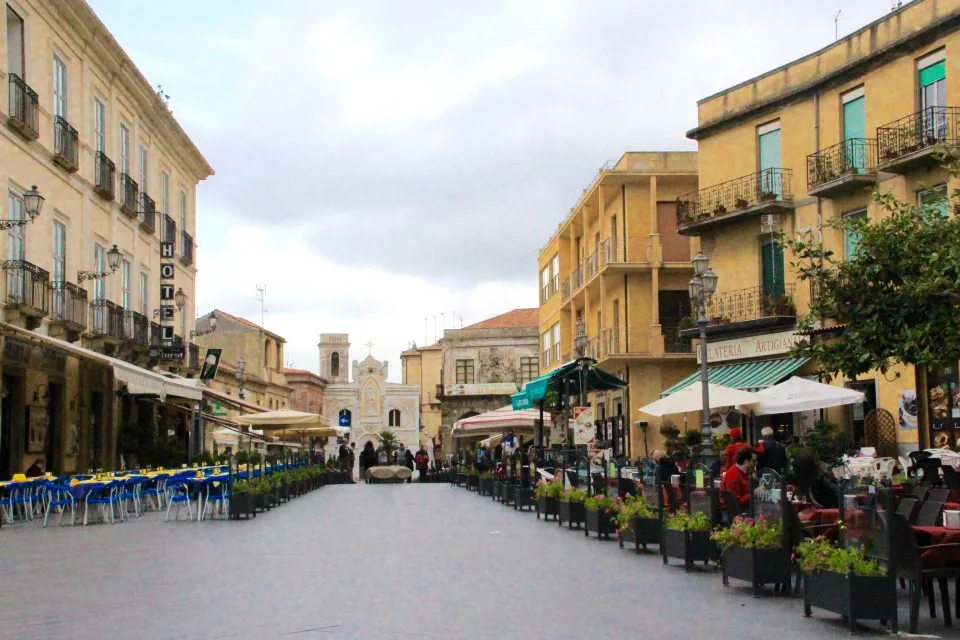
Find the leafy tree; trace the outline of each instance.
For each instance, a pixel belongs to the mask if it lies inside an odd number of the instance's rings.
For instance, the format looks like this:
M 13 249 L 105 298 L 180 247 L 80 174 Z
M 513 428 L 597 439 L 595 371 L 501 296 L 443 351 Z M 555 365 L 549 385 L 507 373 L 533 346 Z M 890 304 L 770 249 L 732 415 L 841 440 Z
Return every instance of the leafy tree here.
M 831 317 L 846 327 L 837 339 L 815 339 L 797 344 L 792 351 L 794 357 L 808 357 L 819 363 L 821 375 L 828 380 L 837 373 L 851 379 L 876 369 L 884 373 L 892 366 L 905 364 L 917 367 L 918 387 L 922 387 L 928 369 L 955 364 L 960 356 L 960 215 L 960 189 L 922 206 L 898 200 L 892 193 L 876 191 L 871 198 L 885 214 L 874 222 L 862 217 L 845 218 L 827 224 L 858 237 L 854 254 L 844 261 L 815 241 L 809 231 L 784 240 L 795 256 L 792 265 L 801 281 L 812 283 L 816 295 L 807 314 L 799 323 L 799 329 L 810 329 L 816 321 Z M 960 178 L 960 153 L 942 149 L 939 157 L 950 178 Z M 918 393 L 922 434 L 927 423 L 925 391 Z
M 399 443 L 395 434 L 389 430 L 382 430 L 377 436 L 380 442 L 380 446 L 387 455 L 388 464 L 392 464 L 394 453 L 398 447 Z

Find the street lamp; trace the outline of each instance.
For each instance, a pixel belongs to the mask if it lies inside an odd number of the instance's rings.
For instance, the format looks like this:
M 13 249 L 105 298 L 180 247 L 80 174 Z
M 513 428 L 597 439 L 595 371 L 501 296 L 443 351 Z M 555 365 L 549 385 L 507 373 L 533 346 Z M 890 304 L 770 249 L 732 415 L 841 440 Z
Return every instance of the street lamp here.
M 697 317 L 697 325 L 699 329 L 701 356 L 702 414 L 701 437 L 701 447 L 704 452 L 712 450 L 712 430 L 709 420 L 710 411 L 708 381 L 708 356 L 706 331 L 707 323 L 707 308 L 717 288 L 718 276 L 709 266 L 709 260 L 701 250 L 692 261 L 695 274 L 688 283 L 688 291 L 690 299 Z
M 40 215 L 44 201 L 45 200 L 38 190 L 35 184 L 26 192 L 22 194 L 23 208 L 26 215 L 19 218 L 0 220 L 0 230 L 8 230 L 16 227 L 20 227 L 32 222 Z
M 190 330 L 190 337 L 206 335 L 215 331 L 217 327 L 217 318 L 214 311 L 212 312 L 208 321 L 209 329 L 205 330 Z
M 92 280 L 101 279 L 114 273 L 119 267 L 120 263 L 121 253 L 115 243 L 110 250 L 106 252 L 108 266 L 110 270 L 109 272 L 78 271 L 78 283 L 82 282 L 85 280 Z
M 186 294 L 183 292 L 182 287 L 179 287 L 176 292 L 174 297 L 176 306 L 178 310 L 181 310 L 185 304 Z
M 244 399 L 245 371 L 245 358 L 240 357 L 237 364 L 236 371 L 236 378 L 238 382 L 239 391 L 238 395 L 240 399 Z
M 580 402 L 579 406 L 586 407 L 586 371 L 588 363 L 585 356 L 588 340 L 585 331 L 585 326 L 582 317 L 578 317 L 576 324 L 576 328 L 577 332 L 574 343 L 578 358 L 577 362 L 579 370 L 580 390 Z

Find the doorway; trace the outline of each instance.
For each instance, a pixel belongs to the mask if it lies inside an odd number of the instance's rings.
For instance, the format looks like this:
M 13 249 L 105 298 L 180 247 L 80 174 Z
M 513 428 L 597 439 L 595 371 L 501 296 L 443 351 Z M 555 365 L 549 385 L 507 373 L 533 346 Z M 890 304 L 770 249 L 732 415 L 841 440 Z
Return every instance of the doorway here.
M 863 444 L 865 436 L 864 423 L 865 425 L 865 416 L 872 410 L 877 408 L 877 401 L 876 380 L 865 380 L 845 383 L 847 388 L 865 393 L 863 403 L 851 405 L 849 417 L 851 427 L 849 431 L 854 444 L 855 448 L 859 449 Z
M 99 391 L 92 391 L 90 397 L 90 412 L 87 442 L 88 446 L 87 457 L 89 471 L 94 471 L 101 468 L 102 462 L 100 453 L 103 422 L 103 412 L 104 404 L 103 393 Z
M 2 375 L 2 404 L 0 404 L 0 456 L 0 478 L 7 479 L 11 477 L 13 473 L 19 472 L 23 448 L 23 443 L 18 435 L 24 432 L 23 419 L 23 388 L 22 377 L 10 375 Z
M 64 432 L 64 413 L 63 409 L 65 389 L 62 383 L 49 383 L 48 388 L 47 417 L 48 421 L 45 443 L 46 469 L 57 475 L 63 473 L 62 444 L 62 439 Z

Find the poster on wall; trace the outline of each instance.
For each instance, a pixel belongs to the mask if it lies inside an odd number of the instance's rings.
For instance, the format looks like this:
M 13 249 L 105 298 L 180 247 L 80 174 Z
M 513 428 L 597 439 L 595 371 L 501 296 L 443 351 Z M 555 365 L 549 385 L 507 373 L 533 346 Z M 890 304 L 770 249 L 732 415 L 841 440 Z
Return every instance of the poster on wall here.
M 908 390 L 900 392 L 898 407 L 900 429 L 918 429 L 917 401 L 916 391 L 912 390 Z
M 575 407 L 574 410 L 574 445 L 591 445 L 595 443 L 596 428 L 594 422 L 594 407 Z
M 549 434 L 549 443 L 551 446 L 556 445 L 565 445 L 567 439 L 568 419 L 565 417 L 561 417 L 561 414 L 554 414 L 552 418 Z

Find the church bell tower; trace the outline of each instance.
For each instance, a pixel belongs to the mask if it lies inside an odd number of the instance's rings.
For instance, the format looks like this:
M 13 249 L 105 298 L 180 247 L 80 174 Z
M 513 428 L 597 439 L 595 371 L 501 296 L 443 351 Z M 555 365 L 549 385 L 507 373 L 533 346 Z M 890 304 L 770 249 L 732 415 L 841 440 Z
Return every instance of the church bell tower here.
M 320 362 L 319 370 L 320 376 L 326 379 L 331 383 L 349 383 L 349 352 L 350 346 L 348 334 L 329 334 L 325 333 L 320 335 L 320 341 L 318 345 Z

